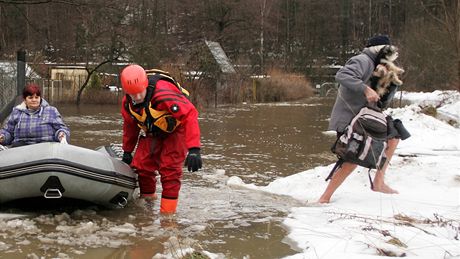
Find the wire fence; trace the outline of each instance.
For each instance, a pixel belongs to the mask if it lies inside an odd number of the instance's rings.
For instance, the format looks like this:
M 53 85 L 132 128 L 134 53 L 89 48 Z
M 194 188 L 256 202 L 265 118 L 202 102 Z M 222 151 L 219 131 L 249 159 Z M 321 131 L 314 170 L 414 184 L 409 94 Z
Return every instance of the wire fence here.
M 56 102 L 60 102 L 72 100 L 76 96 L 77 90 L 68 90 L 68 87 L 65 86 L 70 83 L 63 80 L 37 79 L 27 79 L 25 84 L 34 83 L 40 86 L 41 92 L 41 96 L 51 103 Z M 14 78 L 3 75 L 0 74 L 0 110 L 1 110 L 17 97 L 18 93 L 20 96 L 21 92 L 17 90 L 16 78 Z
M 0 72 L 0 111 L 1 111 L 12 101 L 13 101 L 17 94 L 16 78 L 11 77 L 4 74 Z
M 78 90 L 72 89 L 68 89 L 71 82 L 64 80 L 55 80 L 38 78 L 34 79 L 26 79 L 26 85 L 30 83 L 34 83 L 41 87 L 41 96 L 45 99 L 50 103 L 69 102 L 74 100 Z M 14 103 L 12 103 L 16 100 L 17 96 L 23 94 L 21 89 L 18 90 L 17 82 L 16 78 L 6 74 L 0 72 L 0 124 L 8 115 L 13 107 Z
M 45 99 L 50 103 L 56 103 L 65 101 L 69 101 L 78 92 L 75 90 L 67 90 L 70 82 L 65 80 L 57 80 L 45 79 L 39 78 L 41 79 L 27 79 L 25 84 L 33 83 L 38 85 L 41 89 L 41 97 Z
M 41 78 L 23 61 L 18 58 L 18 62 L 10 61 L 0 61 L 0 124 L 8 116 L 15 104 L 22 100 L 22 88 L 29 83 L 35 83 L 40 87 L 42 98 L 47 100 L 49 104 L 66 103 L 75 103 L 80 89 L 86 81 L 86 75 L 78 74 L 74 75 L 74 71 L 69 70 L 71 75 L 63 73 L 57 73 L 57 79 L 51 79 Z M 119 104 L 123 96 L 123 92 L 117 87 L 109 87 L 109 85 L 96 87 L 89 85 L 84 90 L 81 96 L 83 103 L 110 104 Z M 20 70 L 18 75 L 18 68 Z

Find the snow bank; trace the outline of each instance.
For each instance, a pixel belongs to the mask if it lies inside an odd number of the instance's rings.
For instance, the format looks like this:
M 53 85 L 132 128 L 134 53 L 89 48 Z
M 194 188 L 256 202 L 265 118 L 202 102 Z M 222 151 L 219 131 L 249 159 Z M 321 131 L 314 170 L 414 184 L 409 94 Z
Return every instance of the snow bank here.
M 387 111 L 394 118 L 400 118 L 412 136 L 408 139 L 400 143 L 386 175 L 386 180 L 389 185 L 398 190 L 401 194 L 389 195 L 371 191 L 367 175 L 367 169 L 358 168 L 340 187 L 333 196 L 330 204 L 324 205 L 314 203 L 323 192 L 327 184 L 324 180 L 334 165 L 321 166 L 283 178 L 278 179 L 266 186 L 258 186 L 251 184 L 245 184 L 237 177 L 230 178 L 227 184 L 291 197 L 305 202 L 305 206 L 293 208 L 283 223 L 289 231 L 285 241 L 300 252 L 288 258 L 383 258 L 380 256 L 404 256 L 410 258 L 460 258 L 460 129 L 444 121 L 422 113 L 422 109 L 427 106 L 437 107 L 438 112 L 449 114 L 449 118 L 455 118 L 456 126 L 460 120 L 460 94 L 456 92 L 446 92 L 436 91 L 432 93 L 404 93 L 403 98 L 414 103 L 403 108 L 391 109 Z

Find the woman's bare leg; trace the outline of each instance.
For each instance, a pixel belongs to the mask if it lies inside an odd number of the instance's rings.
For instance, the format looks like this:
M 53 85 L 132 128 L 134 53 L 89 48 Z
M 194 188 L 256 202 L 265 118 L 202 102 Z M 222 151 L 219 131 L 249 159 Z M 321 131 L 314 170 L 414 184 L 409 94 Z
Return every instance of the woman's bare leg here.
M 388 140 L 388 144 L 387 148 L 385 152 L 387 157 L 387 159 L 382 169 L 378 170 L 376 174 L 375 178 L 373 182 L 373 191 L 391 194 L 398 193 L 398 191 L 393 189 L 384 183 L 384 176 L 387 169 L 390 161 L 392 157 L 399 142 L 399 139 L 394 138 Z
M 320 203 L 329 203 L 332 195 L 337 189 L 344 181 L 354 170 L 357 166 L 356 164 L 355 164 L 344 162 L 340 168 L 335 172 L 324 192 L 321 196 L 318 201 Z

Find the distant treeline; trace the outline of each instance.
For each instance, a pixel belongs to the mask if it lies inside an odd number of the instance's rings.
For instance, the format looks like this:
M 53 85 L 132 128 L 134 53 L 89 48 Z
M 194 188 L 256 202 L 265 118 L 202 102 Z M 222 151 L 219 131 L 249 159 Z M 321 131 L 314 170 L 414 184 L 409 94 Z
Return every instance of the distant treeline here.
M 212 71 L 204 39 L 219 42 L 232 61 L 247 68 L 237 72 L 249 75 L 264 74 L 273 69 L 290 73 L 302 74 L 310 78 L 315 78 L 313 67 L 344 64 L 347 59 L 362 49 L 368 37 L 377 34 L 389 34 L 394 44 L 400 47 L 400 64 L 407 70 L 404 79 L 406 87 L 427 90 L 454 88 L 459 89 L 460 68 L 460 0 L 250 0 L 246 1 L 236 0 L 76 0 L 72 1 L 52 0 L 0 0 L 0 59 L 12 59 L 19 48 L 27 49 L 29 61 L 38 63 L 46 61 L 68 63 L 100 64 L 106 61 L 126 61 L 139 63 L 147 67 L 178 66 L 187 71 Z M 98 67 L 99 72 L 119 72 L 106 65 Z

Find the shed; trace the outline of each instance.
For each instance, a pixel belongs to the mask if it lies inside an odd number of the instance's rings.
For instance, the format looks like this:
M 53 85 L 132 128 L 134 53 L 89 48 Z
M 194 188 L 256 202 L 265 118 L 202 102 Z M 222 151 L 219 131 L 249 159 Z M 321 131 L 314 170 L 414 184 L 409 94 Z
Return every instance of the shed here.
M 50 76 L 51 80 L 61 80 L 66 82 L 70 82 L 70 86 L 65 86 L 73 90 L 78 90 L 79 88 L 83 83 L 86 79 L 88 73 L 85 66 L 71 65 L 58 65 L 50 67 Z
M 230 61 L 226 54 L 218 42 L 210 41 L 205 40 L 205 43 L 213 57 L 219 68 L 219 69 L 216 75 L 217 78 L 215 90 L 215 107 L 217 107 L 217 94 L 225 85 L 225 79 L 226 75 L 231 74 L 235 74 L 236 71 Z

